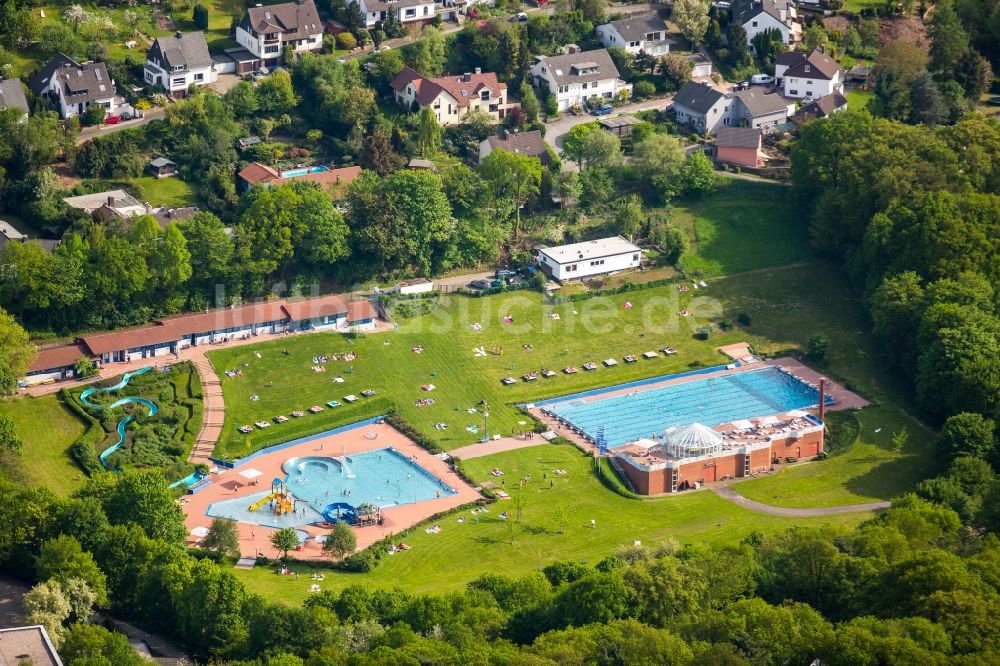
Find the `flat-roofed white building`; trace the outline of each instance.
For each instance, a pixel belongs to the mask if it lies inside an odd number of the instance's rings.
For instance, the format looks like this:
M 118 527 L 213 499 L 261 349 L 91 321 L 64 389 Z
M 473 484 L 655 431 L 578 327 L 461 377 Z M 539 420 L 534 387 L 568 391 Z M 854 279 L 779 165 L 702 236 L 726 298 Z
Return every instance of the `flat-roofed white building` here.
M 620 236 L 601 239 L 548 248 L 537 249 L 537 260 L 542 270 L 553 278 L 561 281 L 581 279 L 639 267 L 641 262 L 642 249 Z

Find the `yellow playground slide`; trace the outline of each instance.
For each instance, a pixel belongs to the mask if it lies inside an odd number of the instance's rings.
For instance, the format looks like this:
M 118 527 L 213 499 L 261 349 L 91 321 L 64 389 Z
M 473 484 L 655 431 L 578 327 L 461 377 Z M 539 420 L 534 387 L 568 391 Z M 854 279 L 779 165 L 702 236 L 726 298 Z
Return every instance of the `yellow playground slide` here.
M 281 493 L 271 493 L 252 505 L 248 507 L 248 511 L 252 512 L 257 510 L 262 506 L 266 504 L 271 500 L 277 498 L 281 498 Z

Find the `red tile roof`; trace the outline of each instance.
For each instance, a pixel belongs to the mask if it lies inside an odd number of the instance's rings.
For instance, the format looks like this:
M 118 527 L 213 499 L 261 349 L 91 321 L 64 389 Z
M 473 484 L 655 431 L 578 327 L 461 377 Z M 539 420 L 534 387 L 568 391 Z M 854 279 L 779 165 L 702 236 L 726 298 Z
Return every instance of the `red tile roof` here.
M 91 355 L 83 345 L 76 343 L 72 343 L 40 349 L 34 361 L 29 368 L 29 372 L 48 370 L 70 366 L 82 357 L 87 357 Z
M 252 162 L 239 172 L 239 177 L 252 185 L 268 182 L 281 178 L 281 173 L 270 167 L 256 162 Z
M 312 299 L 284 303 L 283 308 L 292 321 L 301 321 L 336 314 L 349 312 L 348 303 L 339 294 Z
M 396 76 L 390 84 L 390 87 L 398 91 L 403 91 L 410 82 L 417 82 L 417 87 L 419 90 L 419 85 L 423 78 L 418 72 L 407 66 Z
M 355 301 L 348 304 L 348 321 L 350 322 L 376 318 L 376 313 L 374 308 L 369 301 Z
M 412 82 L 417 92 L 416 100 L 419 105 L 424 106 L 428 105 L 436 99 L 442 92 L 446 92 L 457 101 L 460 107 L 468 107 L 470 99 L 478 96 L 481 89 L 485 87 L 490 89 L 496 95 L 507 88 L 506 83 L 500 83 L 495 73 L 490 72 L 472 73 L 434 78 L 424 78 L 411 68 L 405 67 L 390 84 L 394 90 L 402 91 Z

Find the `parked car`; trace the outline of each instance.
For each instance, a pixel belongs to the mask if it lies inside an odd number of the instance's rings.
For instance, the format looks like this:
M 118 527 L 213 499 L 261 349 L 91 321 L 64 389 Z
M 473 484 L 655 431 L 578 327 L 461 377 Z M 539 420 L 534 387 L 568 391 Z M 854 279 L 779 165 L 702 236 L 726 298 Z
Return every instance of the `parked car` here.
M 1000 106 L 1000 96 L 993 96 L 989 98 L 988 98 L 986 103 L 989 105 L 996 106 Z
M 487 280 L 480 279 L 478 280 L 474 280 L 470 282 L 469 286 L 474 289 L 487 289 L 492 286 L 492 282 Z
M 120 117 L 121 121 L 127 121 L 132 119 L 133 117 L 130 113 L 126 111 L 127 112 L 122 112 L 119 117 Z
M 810 104 L 814 101 L 813 97 L 809 96 L 807 96 L 802 99 L 802 104 L 805 105 Z
M 524 23 L 528 21 L 528 17 L 527 13 L 523 12 L 518 12 L 520 13 L 515 14 L 510 17 L 510 21 L 515 22 Z
M 383 44 L 373 50 L 374 53 L 380 53 L 382 52 L 391 50 L 393 48 L 389 45 L 387 44 Z
M 514 277 L 518 274 L 514 270 L 506 269 L 497 269 L 495 272 L 495 279 L 505 279 Z
M 110 116 L 104 119 L 104 124 L 109 125 L 114 125 L 120 123 L 122 119 L 121 117 L 116 115 L 117 116 Z
M 775 78 L 769 75 L 765 74 L 758 74 L 751 77 L 751 85 L 770 85 L 775 82 Z
M 612 105 L 608 104 L 604 104 L 595 108 L 591 111 L 591 115 L 599 117 L 600 116 L 607 115 L 613 112 L 614 109 Z
M 530 278 L 538 271 L 537 267 L 530 265 L 526 265 L 528 266 L 521 267 L 518 271 L 521 276 L 525 278 Z

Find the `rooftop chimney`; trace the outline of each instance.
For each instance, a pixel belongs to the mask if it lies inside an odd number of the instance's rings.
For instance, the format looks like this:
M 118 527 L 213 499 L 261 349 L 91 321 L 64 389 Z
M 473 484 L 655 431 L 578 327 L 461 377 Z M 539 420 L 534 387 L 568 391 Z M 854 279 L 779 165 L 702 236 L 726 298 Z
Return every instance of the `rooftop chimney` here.
M 471 82 L 471 73 L 464 73 L 462 76 L 462 81 L 465 82 Z
M 482 73 L 482 71 L 481 67 L 476 67 L 475 70 L 474 70 L 477 75 Z
M 107 203 L 109 207 L 113 207 L 115 202 L 114 197 L 109 195 L 107 198 Z

